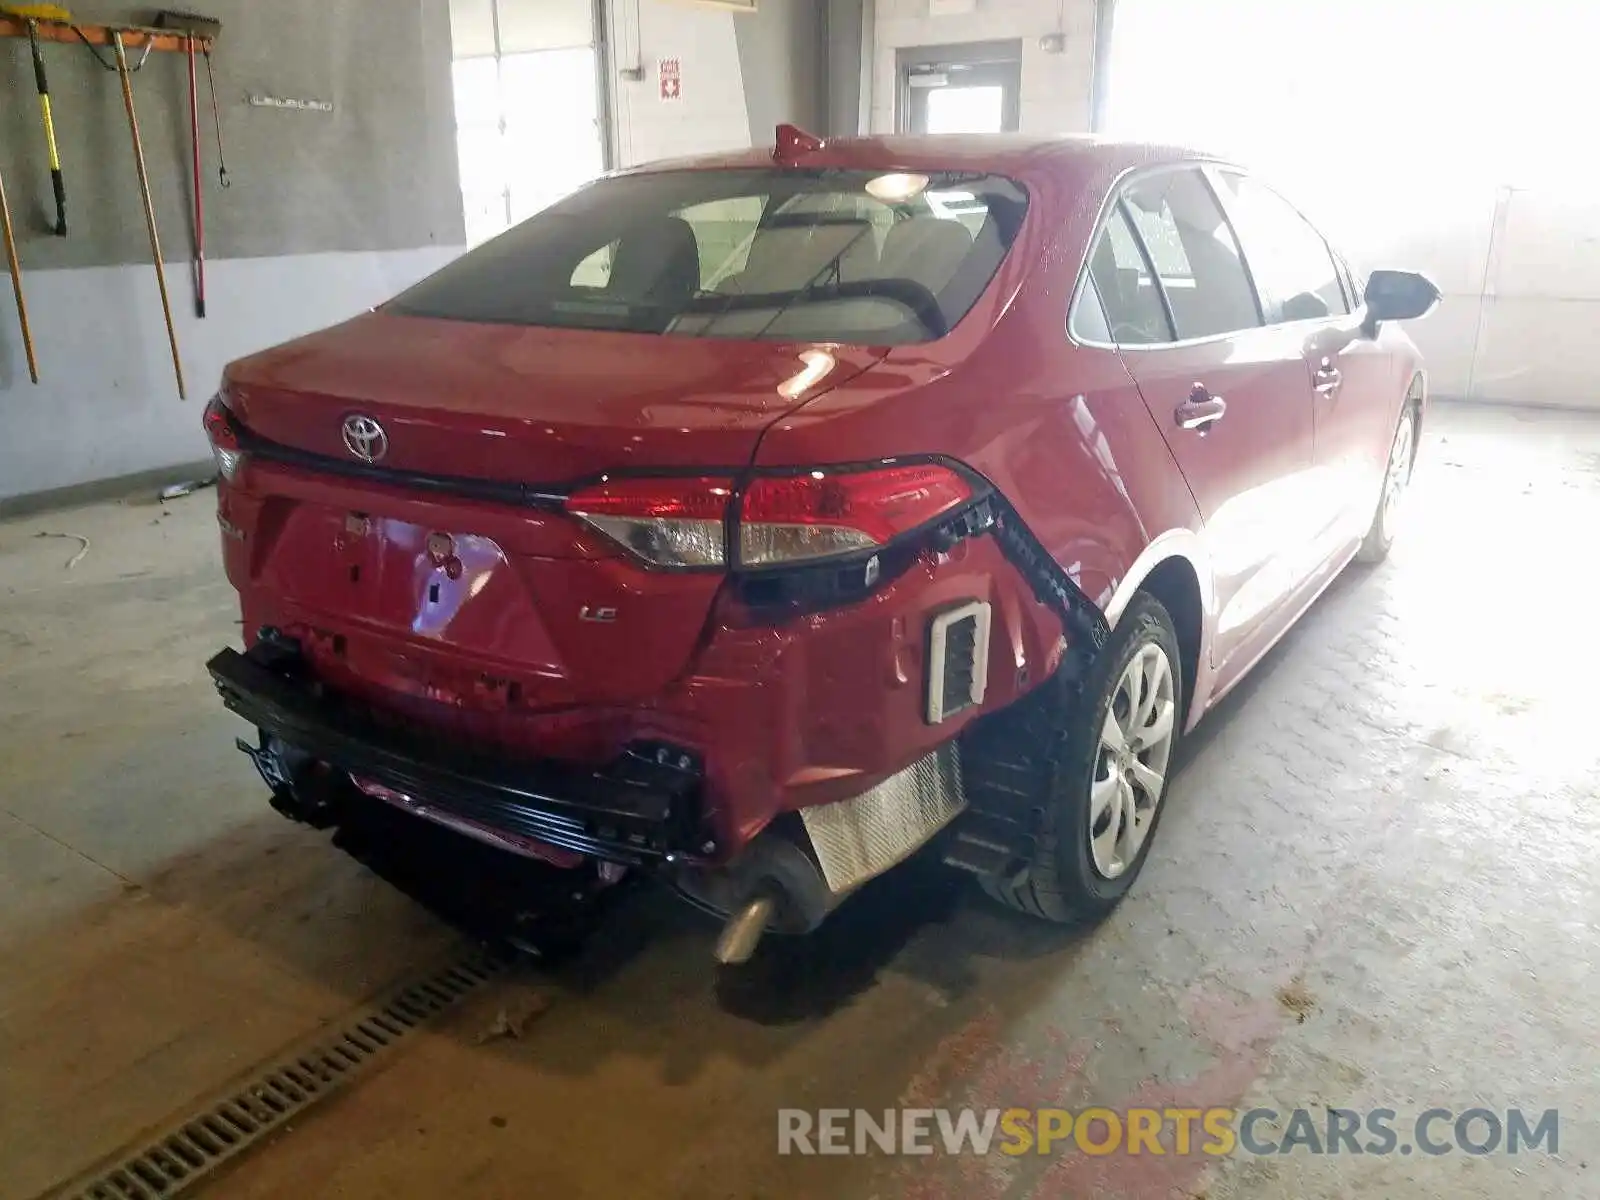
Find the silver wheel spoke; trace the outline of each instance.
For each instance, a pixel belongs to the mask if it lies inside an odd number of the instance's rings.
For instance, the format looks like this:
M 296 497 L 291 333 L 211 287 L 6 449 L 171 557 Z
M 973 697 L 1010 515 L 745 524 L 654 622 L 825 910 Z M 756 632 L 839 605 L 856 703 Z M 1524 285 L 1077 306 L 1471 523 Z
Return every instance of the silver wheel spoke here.
M 1102 730 L 1101 737 L 1102 746 L 1114 754 L 1124 748 L 1127 740 L 1123 730 L 1115 715 L 1115 704 L 1108 711 Z
M 1098 826 L 1101 817 L 1118 797 L 1121 782 L 1114 770 L 1105 780 L 1097 780 L 1091 785 L 1090 824 L 1092 829 Z
M 1157 696 L 1159 668 L 1163 660 L 1157 647 L 1146 647 L 1137 660 L 1137 682 L 1139 697 L 1132 724 L 1136 730 L 1147 723 Z
M 1167 741 L 1171 736 L 1175 714 L 1175 704 L 1170 700 L 1157 700 L 1152 718 L 1136 730 L 1133 742 L 1135 750 L 1142 752 L 1157 744 Z
M 1140 815 L 1136 795 L 1133 788 L 1125 784 L 1123 790 L 1123 827 L 1126 845 L 1122 856 L 1125 862 L 1131 862 L 1143 840 L 1144 830 L 1140 828 Z
M 1160 802 L 1176 727 L 1176 682 L 1171 658 L 1160 644 L 1150 640 L 1133 652 L 1117 681 L 1101 729 L 1096 773 L 1105 775 L 1091 780 L 1088 810 L 1088 842 L 1094 868 L 1106 880 L 1119 877 L 1136 863 Z
M 1144 790 L 1150 800 L 1152 807 L 1159 800 L 1164 780 L 1164 774 L 1153 769 L 1142 761 L 1135 759 L 1130 767 L 1133 778 Z
M 1126 807 L 1123 797 L 1125 786 L 1120 779 L 1114 777 L 1110 782 L 1105 828 L 1096 836 L 1092 835 L 1095 861 L 1102 873 L 1112 877 L 1120 873 L 1126 864 L 1118 850 L 1125 835 Z

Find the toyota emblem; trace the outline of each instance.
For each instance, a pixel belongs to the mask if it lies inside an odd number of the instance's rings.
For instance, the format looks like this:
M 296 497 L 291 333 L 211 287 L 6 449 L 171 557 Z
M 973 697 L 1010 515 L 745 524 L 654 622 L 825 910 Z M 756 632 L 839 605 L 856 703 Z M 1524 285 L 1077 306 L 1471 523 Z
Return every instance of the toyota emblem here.
M 362 414 L 352 414 L 344 419 L 342 433 L 344 445 L 354 457 L 366 463 L 374 463 L 384 458 L 388 449 L 388 440 L 386 432 L 376 419 Z

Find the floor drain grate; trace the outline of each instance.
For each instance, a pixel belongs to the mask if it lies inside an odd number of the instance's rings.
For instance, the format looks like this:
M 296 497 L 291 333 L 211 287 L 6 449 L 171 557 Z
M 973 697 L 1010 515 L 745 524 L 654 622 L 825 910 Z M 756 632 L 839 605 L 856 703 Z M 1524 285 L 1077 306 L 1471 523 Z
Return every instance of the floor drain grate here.
M 177 1121 L 111 1165 L 55 1194 L 61 1200 L 160 1200 L 180 1194 L 342 1086 L 416 1028 L 443 1012 L 502 971 L 505 962 L 486 954 L 474 954 L 400 988 L 362 1010 L 339 1031 L 322 1035 L 243 1083 L 221 1099 Z

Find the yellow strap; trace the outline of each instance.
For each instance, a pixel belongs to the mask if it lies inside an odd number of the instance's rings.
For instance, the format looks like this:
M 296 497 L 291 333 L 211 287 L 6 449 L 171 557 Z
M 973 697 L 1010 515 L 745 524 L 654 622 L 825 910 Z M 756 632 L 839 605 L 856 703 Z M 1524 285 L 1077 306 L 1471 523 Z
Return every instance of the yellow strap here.
M 61 170 L 53 122 L 49 96 L 42 93 L 39 97 L 42 116 L 47 140 L 51 171 L 57 171 Z

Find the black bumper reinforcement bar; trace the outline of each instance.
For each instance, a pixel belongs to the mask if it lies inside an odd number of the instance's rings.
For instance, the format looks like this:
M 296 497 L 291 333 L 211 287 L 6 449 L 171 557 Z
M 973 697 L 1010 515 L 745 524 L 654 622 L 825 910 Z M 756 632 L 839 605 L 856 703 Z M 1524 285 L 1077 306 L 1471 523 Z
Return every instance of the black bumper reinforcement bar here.
M 209 660 L 208 669 L 226 706 L 272 738 L 335 770 L 374 782 L 446 814 L 563 848 L 635 865 L 672 856 L 703 857 L 714 852 L 699 823 L 701 772 L 695 757 L 677 748 L 655 743 L 634 743 L 608 766 L 598 769 L 549 760 L 518 760 L 452 740 L 390 725 L 364 706 L 332 694 L 298 670 L 281 641 L 245 654 L 227 648 Z M 298 786 L 281 771 L 262 770 L 276 791 Z M 260 768 L 266 752 L 245 747 Z

